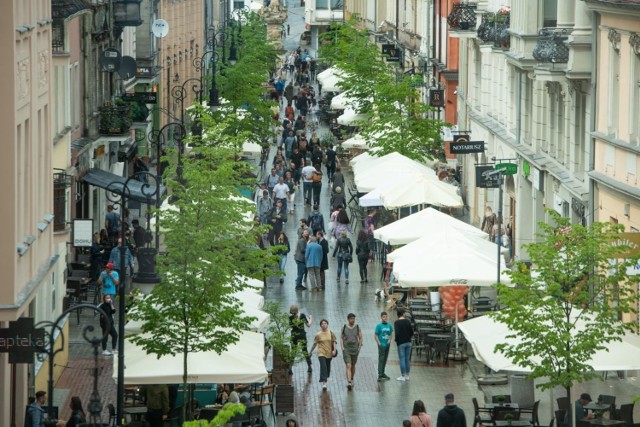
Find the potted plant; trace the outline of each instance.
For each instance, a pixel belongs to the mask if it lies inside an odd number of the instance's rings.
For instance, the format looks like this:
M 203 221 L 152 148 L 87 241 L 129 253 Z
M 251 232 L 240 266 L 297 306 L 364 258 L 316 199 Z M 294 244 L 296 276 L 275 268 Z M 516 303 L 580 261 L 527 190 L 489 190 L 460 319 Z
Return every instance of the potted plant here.
M 508 422 L 507 423 L 508 425 L 512 425 L 512 421 L 514 420 L 514 415 L 512 413 L 508 413 L 504 416 L 504 420 Z
M 291 327 L 288 312 L 283 312 L 277 303 L 272 302 L 265 304 L 264 311 L 269 313 L 271 322 L 267 330 L 267 340 L 268 344 L 273 351 L 273 358 L 272 381 L 277 384 L 291 384 L 290 371 L 294 364 L 304 360 L 303 344 L 299 343 L 294 345 L 291 335 Z
M 496 397 L 497 402 L 501 405 L 504 404 L 504 403 L 506 399 L 504 395 L 500 395 Z

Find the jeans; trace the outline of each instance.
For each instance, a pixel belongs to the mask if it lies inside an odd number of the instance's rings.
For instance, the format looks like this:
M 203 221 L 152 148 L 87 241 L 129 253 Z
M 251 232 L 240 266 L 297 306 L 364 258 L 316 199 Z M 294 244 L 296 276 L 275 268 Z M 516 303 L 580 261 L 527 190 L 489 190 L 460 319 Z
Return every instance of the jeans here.
M 313 182 L 312 185 L 313 200 L 313 204 L 316 204 L 320 205 L 320 195 L 322 187 L 322 182 Z
M 390 348 L 390 346 L 385 347 L 379 346 L 378 347 L 378 376 L 381 376 L 385 374 L 385 370 L 388 357 Z
M 326 382 L 328 379 L 330 375 L 331 366 L 331 362 L 332 358 L 327 358 L 323 356 L 319 356 L 318 358 L 320 367 L 320 382 Z
M 346 256 L 347 252 L 338 252 L 337 261 L 338 261 L 337 274 L 337 278 L 340 279 L 343 266 L 344 266 L 345 277 L 348 281 L 349 277 L 349 263 L 347 263 L 345 259 L 345 254 Z
M 306 266 L 305 262 L 296 260 L 297 270 L 296 287 L 301 287 L 302 285 L 303 276 L 304 276 L 306 270 Z
M 312 182 L 308 182 L 303 180 L 303 187 L 304 199 L 305 203 L 309 204 L 311 203 L 312 193 Z
M 285 275 L 285 269 L 287 261 L 287 256 L 285 253 L 284 255 L 280 255 L 279 264 L 279 269 L 281 272 L 280 274 L 282 279 L 284 279 Z
M 412 344 L 410 341 L 406 343 L 400 344 L 398 346 L 398 353 L 400 365 L 401 375 L 408 376 L 410 372 L 410 360 Z
M 358 256 L 358 262 L 359 266 L 360 278 L 362 280 L 367 280 L 367 270 L 368 258 L 365 258 Z
M 321 287 L 320 267 L 310 267 L 306 270 L 308 271 L 310 286 L 312 289 Z

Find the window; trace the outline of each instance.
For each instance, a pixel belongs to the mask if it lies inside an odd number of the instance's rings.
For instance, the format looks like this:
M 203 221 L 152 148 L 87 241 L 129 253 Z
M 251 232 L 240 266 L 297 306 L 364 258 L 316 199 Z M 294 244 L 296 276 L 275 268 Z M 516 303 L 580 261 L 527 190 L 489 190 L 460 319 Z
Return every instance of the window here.
M 610 45 L 609 50 L 609 54 L 610 60 L 608 65 L 609 67 L 609 75 L 608 106 L 607 127 L 608 135 L 615 137 L 617 137 L 618 129 L 619 101 L 620 91 L 619 86 L 620 64 L 620 56 L 614 45 Z
M 586 145 L 586 117 L 588 113 L 587 106 L 587 95 L 581 91 L 575 91 L 575 102 L 574 119 L 575 125 L 574 148 L 575 150 L 573 155 L 575 166 L 575 172 L 583 173 L 585 169 Z
M 630 112 L 629 117 L 640 117 L 640 55 L 634 55 L 631 59 L 631 64 L 632 64 L 630 88 L 631 88 L 630 99 L 629 106 L 630 104 Z M 631 144 L 640 145 L 640 120 L 630 120 L 629 127 L 629 141 Z
M 233 9 L 240 9 L 244 8 L 245 4 L 244 0 L 234 0 L 233 5 Z
M 557 23 L 557 4 L 558 0 L 544 0 L 543 7 L 543 27 L 556 27 Z
M 67 227 L 67 220 L 69 217 L 69 205 L 68 201 L 70 197 L 70 192 L 69 188 L 71 183 L 71 177 L 62 172 L 54 173 L 54 189 L 53 193 L 54 201 L 54 213 L 54 231 L 64 231 Z
M 316 10 L 325 10 L 329 9 L 334 10 L 339 10 L 343 9 L 343 0 L 316 0 Z

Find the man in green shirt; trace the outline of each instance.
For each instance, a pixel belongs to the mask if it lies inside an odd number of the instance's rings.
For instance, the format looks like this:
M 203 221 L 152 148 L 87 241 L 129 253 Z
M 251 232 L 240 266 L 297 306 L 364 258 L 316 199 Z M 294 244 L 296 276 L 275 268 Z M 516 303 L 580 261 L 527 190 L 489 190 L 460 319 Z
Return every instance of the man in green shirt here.
M 362 334 L 359 325 L 355 325 L 355 314 L 349 313 L 347 317 L 348 323 L 343 326 L 341 336 L 341 345 L 343 353 L 343 359 L 346 365 L 347 386 L 350 391 L 353 386 L 353 380 L 355 375 L 357 358 L 362 345 Z
M 385 374 L 385 370 L 390 348 L 390 344 L 393 334 L 393 327 L 387 322 L 388 316 L 387 312 L 381 312 L 381 322 L 375 327 L 374 337 L 378 347 L 378 382 L 391 379 Z
M 169 411 L 169 393 L 167 385 L 159 385 L 147 385 L 146 390 L 147 417 L 150 427 L 163 427 L 164 421 Z

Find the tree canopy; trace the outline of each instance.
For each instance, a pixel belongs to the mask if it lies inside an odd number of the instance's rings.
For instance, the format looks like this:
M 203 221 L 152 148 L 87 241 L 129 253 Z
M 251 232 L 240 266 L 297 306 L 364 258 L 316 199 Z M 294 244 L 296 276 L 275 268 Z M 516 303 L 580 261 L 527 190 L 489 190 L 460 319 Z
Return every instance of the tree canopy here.
M 359 27 L 356 16 L 344 23 L 333 25 L 323 37 L 320 53 L 324 60 L 342 70 L 344 77 L 338 86 L 355 100 L 349 105 L 358 113 L 368 114 L 368 119 L 354 122 L 360 133 L 373 149 L 372 154 L 380 156 L 393 152 L 397 152 L 415 160 L 434 159 L 444 153 L 441 131 L 447 124 L 434 118 L 434 109 L 423 102 L 418 88 L 423 86 L 423 76 L 410 70 L 405 73 L 401 67 L 390 65 L 365 29 Z
M 637 263 L 638 256 L 623 257 L 630 249 L 620 234 L 624 227 L 608 223 L 597 222 L 587 226 L 575 224 L 553 211 L 548 211 L 550 223 L 540 223 L 541 231 L 539 241 L 525 246 L 530 256 L 534 275 L 524 263 L 517 263 L 509 273 L 516 286 L 511 288 L 502 284 L 498 285 L 498 297 L 501 310 L 491 313 L 499 321 L 506 324 L 514 332 L 506 338 L 514 338 L 513 344 L 498 344 L 497 349 L 515 363 L 531 370 L 530 377 L 542 379 L 537 386 L 545 390 L 559 385 L 567 390 L 567 396 L 574 383 L 599 377 L 588 362 L 597 351 L 607 348 L 608 343 L 618 340 L 635 325 L 619 321 L 623 313 L 633 313 L 636 297 L 634 281 L 627 273 L 627 268 Z

